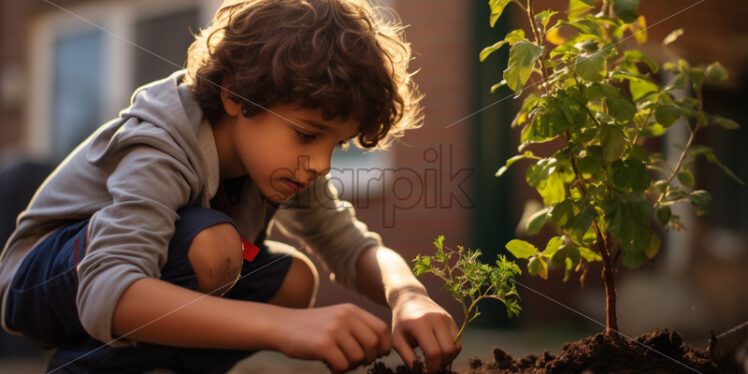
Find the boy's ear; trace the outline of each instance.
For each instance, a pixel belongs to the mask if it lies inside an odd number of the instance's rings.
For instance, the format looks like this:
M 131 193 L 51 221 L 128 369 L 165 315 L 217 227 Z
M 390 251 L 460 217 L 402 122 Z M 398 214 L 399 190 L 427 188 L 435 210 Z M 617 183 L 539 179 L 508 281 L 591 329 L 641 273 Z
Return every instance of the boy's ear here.
M 222 82 L 220 96 L 224 110 L 230 116 L 240 116 L 242 112 L 241 103 L 234 100 L 229 92 L 232 88 L 232 83 L 228 78 L 224 78 Z

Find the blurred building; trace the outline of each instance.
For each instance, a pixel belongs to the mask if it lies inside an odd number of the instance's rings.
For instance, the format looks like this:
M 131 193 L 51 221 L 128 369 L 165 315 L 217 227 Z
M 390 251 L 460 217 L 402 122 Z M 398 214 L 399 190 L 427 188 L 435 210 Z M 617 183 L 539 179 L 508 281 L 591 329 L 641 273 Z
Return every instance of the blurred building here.
M 506 49 L 492 56 L 484 63 L 477 62 L 480 49 L 502 38 L 512 26 L 525 26 L 526 19 L 510 7 L 495 29 L 488 27 L 488 1 L 424 0 L 376 0 L 381 4 L 392 6 L 409 27 L 405 31 L 415 53 L 412 67 L 424 95 L 425 127 L 411 132 L 389 152 L 366 154 L 354 151 L 334 155 L 335 180 L 344 197 L 355 204 L 360 218 L 384 237 L 385 243 L 408 259 L 433 250 L 432 239 L 444 233 L 450 246 L 462 245 L 483 249 L 488 256 L 495 256 L 512 237 L 525 201 L 538 196 L 526 187 L 521 166 L 499 180 L 493 174 L 515 152 L 520 132 L 508 129 L 516 102 L 506 90 L 490 94 L 489 87 L 500 80 Z M 165 76 L 183 65 L 192 32 L 210 20 L 220 0 L 0 0 L 0 165 L 23 159 L 54 165 L 93 130 L 127 106 L 134 88 Z M 643 271 L 643 290 L 624 281 L 640 273 L 622 273 L 621 296 L 633 301 L 619 303 L 620 314 L 642 316 L 633 331 L 653 320 L 653 312 L 641 313 L 642 292 L 651 291 L 649 302 L 688 308 L 677 315 L 686 327 L 721 330 L 748 314 L 748 282 L 745 270 L 748 259 L 748 193 L 710 165 L 699 165 L 696 178 L 701 187 L 714 192 L 714 213 L 706 217 L 683 216 L 690 230 L 666 241 L 665 253 Z M 660 52 L 659 43 L 670 30 L 683 27 L 686 32 L 671 52 L 698 64 L 720 59 L 732 75 L 727 84 L 707 88 L 707 109 L 748 125 L 744 103 L 748 88 L 748 5 L 741 2 L 681 0 L 644 0 L 639 11 L 648 17 L 650 42 L 641 48 L 661 63 L 669 56 Z M 523 277 L 526 285 L 596 317 L 602 316 L 599 285 L 592 275 L 584 292 L 573 282 L 564 285 Z M 748 180 L 745 145 L 748 141 L 748 129 L 738 131 L 705 133 L 702 141 L 714 147 L 721 160 L 744 180 Z M 578 321 L 578 316 L 522 289 L 524 310 L 518 325 L 540 325 L 556 320 Z M 325 280 L 320 288 L 319 306 L 351 299 L 386 319 L 388 311 Z M 434 278 L 424 277 L 432 295 L 460 320 L 460 310 Z M 494 303 L 483 306 L 484 325 L 507 325 L 502 306 Z M 536 0 L 536 9 L 565 9 L 566 0 Z M 676 287 L 683 296 L 671 302 L 661 296 L 675 294 L 663 285 Z M 353 179 L 352 168 L 367 170 L 362 180 Z M 664 318 L 680 310 L 668 310 Z M 658 326 L 671 326 L 666 319 Z

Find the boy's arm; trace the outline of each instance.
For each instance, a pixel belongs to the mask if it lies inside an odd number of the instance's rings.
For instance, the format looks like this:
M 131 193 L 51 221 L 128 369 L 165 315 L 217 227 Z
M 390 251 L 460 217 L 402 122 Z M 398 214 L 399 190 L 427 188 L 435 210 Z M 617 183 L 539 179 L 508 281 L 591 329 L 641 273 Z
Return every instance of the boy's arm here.
M 277 345 L 272 339 L 276 336 L 270 327 L 276 324 L 271 320 L 282 314 L 281 308 L 267 304 L 250 303 L 216 297 L 190 290 L 158 279 L 146 277 L 133 282 L 123 293 L 113 313 L 112 327 L 114 335 L 132 340 L 173 346 L 227 349 L 245 349 L 249 350 L 270 349 Z
M 429 371 L 434 371 L 451 363 L 461 350 L 461 343 L 454 344 L 458 329 L 454 319 L 440 306 L 430 299 L 425 288 L 413 275 L 408 265 L 398 253 L 382 246 L 372 246 L 363 251 L 357 261 L 357 285 L 360 292 L 376 302 L 389 306 L 392 310 L 393 321 L 392 340 L 394 347 L 409 367 L 416 358 L 414 346 L 420 346 L 424 353 Z
M 291 309 L 268 304 L 226 299 L 196 292 L 153 278 L 141 278 L 130 285 L 125 291 L 116 306 L 112 319 L 113 334 L 133 340 L 172 346 L 251 350 L 271 349 L 295 358 L 325 361 L 333 371 L 338 372 L 359 365 L 365 358 L 369 361 L 377 356 L 385 354 L 390 350 L 388 326 L 376 317 L 352 305 L 347 304 L 311 309 Z

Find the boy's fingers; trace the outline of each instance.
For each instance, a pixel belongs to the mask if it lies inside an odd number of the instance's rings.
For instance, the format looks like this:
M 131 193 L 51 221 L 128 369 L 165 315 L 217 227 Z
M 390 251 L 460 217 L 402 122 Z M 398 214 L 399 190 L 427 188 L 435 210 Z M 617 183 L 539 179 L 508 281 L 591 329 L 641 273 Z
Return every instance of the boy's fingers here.
M 458 346 L 454 343 L 454 339 L 447 328 L 437 327 L 434 330 L 434 334 L 436 337 L 440 346 L 442 355 L 442 364 L 446 364 L 452 361 L 459 352 Z
M 366 357 L 364 350 L 360 344 L 351 333 L 344 332 L 337 337 L 339 345 L 347 360 L 344 369 L 349 369 L 360 365 Z
M 455 321 L 450 317 L 447 323 L 450 333 L 454 340 L 454 338 L 456 338 L 459 332 L 458 326 L 457 325 Z
M 407 366 L 412 369 L 412 364 L 417 358 L 415 352 L 411 346 L 406 340 L 402 332 L 394 333 L 393 340 L 393 347 L 398 353 L 401 357 L 406 365 Z
M 367 364 L 373 361 L 380 353 L 381 340 L 377 333 L 370 328 L 364 320 L 359 320 L 358 323 L 352 323 L 351 330 L 353 336 L 358 342 L 363 349 L 365 356 L 363 362 Z
M 438 371 L 443 365 L 442 349 L 434 332 L 430 327 L 423 326 L 419 326 L 417 331 L 413 331 L 416 339 L 424 354 L 426 361 L 426 365 L 429 371 Z
M 379 342 L 377 355 L 383 355 L 388 353 L 392 347 L 391 334 L 388 325 L 383 321 L 372 314 L 356 307 L 357 314 L 376 335 L 378 343 Z
M 344 371 L 349 367 L 348 362 L 345 356 L 341 350 L 336 345 L 330 348 L 325 350 L 323 354 L 323 359 L 332 372 L 338 373 Z
M 457 336 L 459 332 L 459 330 L 456 323 L 453 318 L 450 317 L 447 322 L 447 324 L 450 334 L 451 341 L 455 342 L 454 341 L 454 340 Z M 454 360 L 459 354 L 461 351 L 462 346 L 462 342 L 460 339 L 456 344 L 456 351 L 450 361 Z

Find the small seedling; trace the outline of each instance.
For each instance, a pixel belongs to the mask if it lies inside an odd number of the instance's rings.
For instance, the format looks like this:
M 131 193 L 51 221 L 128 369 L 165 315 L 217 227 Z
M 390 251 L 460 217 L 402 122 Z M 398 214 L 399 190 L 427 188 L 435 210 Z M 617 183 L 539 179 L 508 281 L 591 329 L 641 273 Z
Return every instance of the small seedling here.
M 445 249 L 444 242 L 444 235 L 437 238 L 433 243 L 436 248 L 436 254 L 432 256 L 425 256 L 417 255 L 414 261 L 413 273 L 417 276 L 427 273 L 431 273 L 442 279 L 446 283 L 441 289 L 448 292 L 461 304 L 465 317 L 454 342 L 459 341 L 467 325 L 479 315 L 477 304 L 483 299 L 495 299 L 501 301 L 505 306 L 509 317 L 518 316 L 521 309 L 515 283 L 515 276 L 521 274 L 521 270 L 514 262 L 507 260 L 505 256 L 499 255 L 495 266 L 481 263 L 478 259 L 481 255 L 481 250 L 466 249 L 462 246 L 457 246 L 457 250 Z M 454 254 L 457 255 L 453 266 L 451 261 Z

